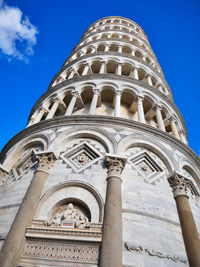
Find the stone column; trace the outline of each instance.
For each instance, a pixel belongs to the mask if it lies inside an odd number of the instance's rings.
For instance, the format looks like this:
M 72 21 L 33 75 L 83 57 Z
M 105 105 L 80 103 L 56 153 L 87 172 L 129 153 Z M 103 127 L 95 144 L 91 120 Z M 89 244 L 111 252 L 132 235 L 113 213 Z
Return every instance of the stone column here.
M 122 73 L 122 64 L 120 63 L 118 63 L 115 74 L 117 75 L 121 75 Z
M 87 74 L 89 70 L 89 65 L 85 65 L 85 67 L 84 68 L 81 76 L 86 75 L 87 75 Z
M 147 81 L 148 85 L 153 86 L 151 76 L 149 74 L 147 77 Z
M 156 112 L 156 116 L 158 127 L 160 130 L 165 131 L 166 131 L 164 123 L 161 112 L 162 108 L 162 106 L 158 104 L 155 106 Z
M 118 53 L 122 53 L 122 46 L 119 46 L 118 49 Z
M 58 107 L 61 102 L 62 101 L 58 98 L 56 98 L 55 100 L 54 98 L 54 103 L 52 107 L 51 108 L 51 109 L 46 118 L 46 119 L 50 119 L 53 118 L 54 115 Z
M 106 62 L 102 62 L 101 65 L 100 69 L 99 74 L 103 74 L 106 73 Z
M 180 139 L 180 138 L 176 125 L 175 121 L 176 121 L 172 116 L 170 119 L 170 124 L 172 131 L 173 135 L 177 138 Z
M 104 217 L 102 233 L 102 240 L 100 260 L 100 267 L 122 267 L 122 210 L 121 187 L 121 175 L 126 163 L 126 159 L 116 156 L 108 156 L 104 159 L 108 169 L 107 182 L 106 196 L 104 212 Z
M 42 106 L 40 109 L 40 110 L 35 119 L 34 122 L 35 123 L 39 122 L 42 118 L 43 116 L 47 111 L 47 109 L 46 108 Z
M 199 237 L 193 216 L 188 199 L 189 198 L 187 194 L 187 189 L 189 182 L 189 180 L 178 174 L 173 174 L 172 176 L 168 178 L 171 187 L 173 192 L 176 203 L 178 213 L 182 231 L 183 238 L 190 266 L 193 267 L 199 267 L 200 265 L 200 241 Z
M 135 50 L 133 49 L 131 53 L 132 56 L 135 56 Z
M 138 117 L 138 121 L 144 123 L 145 123 L 144 111 L 143 106 L 143 98 L 144 100 L 143 96 L 138 95 L 137 98 L 137 103 Z
M 69 79 L 73 78 L 74 74 L 75 74 L 75 70 L 73 69 L 70 70 L 71 72 L 67 79 Z
M 188 144 L 185 134 L 184 130 L 179 130 L 179 133 L 178 131 L 181 141 L 184 142 L 186 144 Z
M 105 48 L 104 52 L 108 52 L 109 50 L 109 45 L 106 45 Z
M 78 95 L 78 92 L 77 91 L 73 91 L 71 92 L 72 96 L 71 100 L 65 113 L 66 116 L 68 116 L 72 115 L 72 113 L 74 109 Z
M 120 117 L 121 102 L 121 90 L 116 90 L 115 93 L 115 107 L 114 116 L 116 117 Z
M 26 232 L 26 228 L 31 225 L 32 220 L 40 199 L 43 189 L 45 183 L 49 174 L 51 167 L 54 162 L 55 158 L 54 154 L 51 152 L 46 152 L 42 153 L 37 153 L 36 158 L 38 161 L 38 167 L 30 184 L 16 216 L 13 222 L 9 232 L 1 250 L 0 255 L 0 267 L 9 267 L 16 266 L 22 254 L 25 244 L 26 240 L 25 236 Z
M 97 104 L 98 98 L 100 94 L 100 90 L 98 89 L 93 89 L 93 96 L 92 101 L 90 107 L 89 114 L 91 114 L 91 115 L 95 114 Z
M 133 73 L 133 78 L 139 80 L 138 71 L 136 68 L 134 68 Z

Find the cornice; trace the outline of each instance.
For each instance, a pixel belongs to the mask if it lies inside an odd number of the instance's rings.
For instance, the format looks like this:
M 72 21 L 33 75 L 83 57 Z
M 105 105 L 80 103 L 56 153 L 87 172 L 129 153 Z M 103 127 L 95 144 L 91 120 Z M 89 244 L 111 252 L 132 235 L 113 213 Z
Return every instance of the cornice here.
M 2 162 L 6 156 L 6 154 L 9 150 L 13 146 L 22 140 L 36 133 L 40 132 L 54 128 L 65 126 L 78 126 L 76 125 L 83 126 L 90 125 L 99 127 L 99 125 L 106 126 L 115 126 L 119 127 L 120 126 L 125 127 L 136 130 L 141 131 L 141 133 L 145 133 L 151 135 L 155 138 L 159 138 L 167 143 L 171 143 L 175 149 L 181 150 L 185 155 L 186 153 L 198 164 L 196 165 L 200 166 L 200 159 L 193 151 L 193 150 L 183 143 L 183 142 L 169 134 L 158 129 L 145 124 L 134 121 L 131 121 L 127 119 L 108 116 L 103 116 L 75 115 L 73 116 L 60 116 L 47 120 L 42 121 L 24 129 L 13 137 L 6 145 L 3 149 L 0 155 L 0 161 Z

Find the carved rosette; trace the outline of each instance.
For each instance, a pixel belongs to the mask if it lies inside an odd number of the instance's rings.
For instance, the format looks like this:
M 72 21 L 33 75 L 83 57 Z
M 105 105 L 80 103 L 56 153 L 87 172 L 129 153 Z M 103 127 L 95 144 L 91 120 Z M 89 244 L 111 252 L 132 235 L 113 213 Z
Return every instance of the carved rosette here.
M 8 178 L 8 174 L 10 174 L 1 168 L 0 169 L 0 185 L 4 184 L 7 180 Z
M 53 165 L 53 164 L 56 159 L 56 158 L 53 152 L 48 152 L 44 153 L 36 154 L 36 159 L 38 162 L 38 166 L 37 170 L 43 171 L 49 173 L 50 170 Z
M 121 175 L 126 163 L 126 159 L 125 158 L 115 157 L 106 156 L 105 161 L 105 163 L 108 169 L 108 177 L 115 176 L 121 177 Z
M 174 199 L 175 198 L 179 196 L 187 196 L 185 197 L 189 198 L 187 194 L 188 184 L 191 182 L 182 176 L 177 174 L 175 174 L 175 175 L 169 178 L 168 179 L 169 182 L 171 187 L 172 187 L 172 191 L 174 195 Z

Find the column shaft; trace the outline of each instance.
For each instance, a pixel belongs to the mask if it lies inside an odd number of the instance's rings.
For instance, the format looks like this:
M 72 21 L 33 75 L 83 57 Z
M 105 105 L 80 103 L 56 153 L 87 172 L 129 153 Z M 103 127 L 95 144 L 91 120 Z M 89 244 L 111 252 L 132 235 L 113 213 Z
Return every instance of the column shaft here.
M 107 185 L 106 194 L 105 206 L 104 213 L 104 217 L 102 235 L 102 241 L 100 263 L 100 267 L 122 267 L 122 211 L 121 188 L 121 178 L 120 180 L 121 173 L 125 165 L 125 159 L 118 160 L 119 158 L 116 159 L 106 158 L 108 169 Z
M 186 196 L 179 196 L 175 198 L 175 199 L 181 226 L 184 242 L 189 262 L 191 267 L 199 267 L 200 265 L 200 242 L 199 237 L 195 223 L 188 199 Z
M 73 94 L 71 100 L 65 113 L 65 115 L 70 116 L 72 113 L 74 109 L 76 102 L 77 98 L 77 94 Z
M 161 107 L 157 105 L 156 108 L 156 117 L 158 125 L 158 128 L 161 130 L 166 131 L 162 116 L 161 111 Z
M 95 89 L 93 91 L 93 96 L 92 101 L 90 107 L 89 114 L 95 114 L 97 103 L 100 91 L 101 90 Z
M 133 73 L 133 78 L 139 80 L 138 71 L 136 68 L 134 68 Z
M 26 232 L 26 228 L 31 225 L 32 220 L 41 196 L 43 188 L 48 176 L 47 170 L 40 169 L 36 170 L 33 178 L 29 186 L 21 205 L 11 227 L 0 253 L 0 267 L 9 267 L 16 266 L 22 254 L 25 244 L 26 240 L 25 236 Z M 49 157 L 51 157 L 51 161 L 53 158 L 52 153 Z M 44 163 L 48 164 L 47 162 Z
M 176 203 L 179 218 L 184 242 L 188 259 L 189 263 L 191 267 L 200 267 L 200 241 L 198 233 L 188 199 L 189 198 L 187 194 L 188 184 L 190 184 L 190 181 L 186 178 L 179 174 L 175 173 L 170 177 L 168 179 L 169 182 L 173 192 Z
M 138 121 L 144 123 L 145 123 L 144 111 L 143 106 L 143 97 L 138 96 L 137 99 L 137 103 L 138 117 Z
M 180 138 L 176 125 L 174 120 L 172 119 L 170 123 L 171 127 L 173 133 L 176 138 L 180 139 Z
M 59 105 L 59 103 L 60 103 L 58 99 L 56 99 L 51 109 L 46 118 L 47 119 L 49 119 L 53 117 Z
M 45 112 L 46 111 L 44 107 L 42 107 L 35 119 L 34 122 L 35 123 L 39 122 L 43 116 Z
M 120 117 L 121 102 L 121 91 L 116 91 L 115 98 L 115 112 L 114 113 L 115 117 Z

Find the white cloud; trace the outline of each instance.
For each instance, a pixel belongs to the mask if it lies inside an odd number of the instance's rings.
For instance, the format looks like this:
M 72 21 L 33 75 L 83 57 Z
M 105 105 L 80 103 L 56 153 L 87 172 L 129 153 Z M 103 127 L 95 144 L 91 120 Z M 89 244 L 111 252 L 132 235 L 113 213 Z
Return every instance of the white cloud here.
M 37 41 L 36 36 L 38 32 L 36 27 L 30 23 L 28 17 L 23 17 L 23 13 L 19 8 L 15 7 L 11 7 L 4 4 L 2 0 L 0 0 L 0 49 L 1 53 L 5 54 L 9 59 L 14 58 L 21 60 L 27 60 L 27 56 L 33 54 L 33 47 Z

